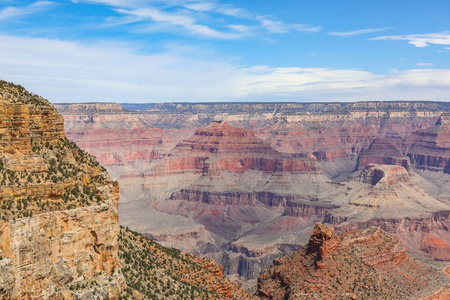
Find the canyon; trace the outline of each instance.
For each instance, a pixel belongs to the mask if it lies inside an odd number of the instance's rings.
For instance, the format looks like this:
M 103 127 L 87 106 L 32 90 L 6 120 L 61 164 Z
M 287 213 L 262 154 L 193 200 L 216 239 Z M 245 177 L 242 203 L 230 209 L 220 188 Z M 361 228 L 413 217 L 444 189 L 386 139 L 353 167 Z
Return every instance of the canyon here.
M 242 299 L 258 299 L 254 295 L 244 290 L 223 276 L 223 268 L 213 261 L 204 259 L 159 245 L 138 234 L 120 226 L 118 213 L 119 197 L 119 185 L 111 179 L 105 169 L 91 156 L 66 139 L 63 128 L 63 118 L 47 100 L 26 90 L 20 86 L 0 80 L 0 299 L 77 299 L 82 300 L 99 299 L 154 299 L 156 294 L 165 299 Z M 145 267 L 146 278 L 133 270 Z
M 351 122 L 356 115 L 359 124 L 367 106 L 384 107 L 385 103 L 310 105 L 288 104 L 152 105 L 145 106 L 148 112 L 126 110 L 119 104 L 80 104 L 57 106 L 63 114 L 69 114 L 65 120 L 47 100 L 27 91 L 23 87 L 0 81 L 0 206 L 0 299 L 266 299 L 351 298 L 370 297 L 375 299 L 394 298 L 445 299 L 449 297 L 450 280 L 445 268 L 450 256 L 449 220 L 450 208 L 447 190 L 447 156 L 448 114 L 442 112 L 434 119 L 433 110 L 425 114 L 420 103 L 393 104 L 388 113 L 399 119 L 380 123 L 368 116 L 362 130 Z M 407 129 L 397 124 L 405 115 L 403 109 L 414 111 L 415 116 Z M 100 162 L 77 146 L 74 141 L 99 157 Z M 162 108 L 179 111 L 171 116 L 161 112 Z M 447 107 L 436 103 L 436 113 Z M 246 109 L 252 114 L 242 115 L 240 109 Z M 111 179 L 107 168 L 120 183 Z M 217 112 L 226 109 L 233 114 Z
M 274 258 L 299 249 L 307 242 L 315 222 L 325 222 L 339 232 L 355 228 L 377 226 L 399 237 L 408 251 L 423 259 L 450 260 L 448 221 L 450 197 L 446 138 L 450 106 L 447 102 L 400 102 L 318 103 L 169 103 L 145 105 L 108 103 L 62 104 L 54 105 L 65 117 L 65 130 L 68 138 L 96 157 L 120 184 L 121 201 L 119 205 L 120 223 L 169 247 L 174 247 L 216 261 L 224 266 L 224 273 L 235 281 L 253 286 L 260 271 L 271 265 Z

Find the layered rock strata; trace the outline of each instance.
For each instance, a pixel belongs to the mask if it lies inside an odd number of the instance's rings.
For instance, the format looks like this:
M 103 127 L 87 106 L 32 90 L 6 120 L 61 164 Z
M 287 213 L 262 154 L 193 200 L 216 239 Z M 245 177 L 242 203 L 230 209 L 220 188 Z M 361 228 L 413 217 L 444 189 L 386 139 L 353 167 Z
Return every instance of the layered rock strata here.
M 329 195 L 329 201 L 334 203 L 337 207 L 327 211 L 324 221 L 334 225 L 341 230 L 345 230 L 371 226 L 377 226 L 390 233 L 400 236 L 408 250 L 422 254 L 426 253 L 434 258 L 444 260 L 450 259 L 450 234 L 448 230 L 449 222 L 448 217 L 450 210 L 450 205 L 445 201 L 439 200 L 414 184 L 411 180 L 408 172 L 404 167 L 388 165 L 367 165 L 361 172 L 358 178 L 344 184 L 334 192 Z
M 1 208 L 0 235 L 1 265 L 0 294 L 2 299 L 91 299 L 95 296 L 105 299 L 118 296 L 125 284 L 122 276 L 119 272 L 119 263 L 117 237 L 119 232 L 118 215 L 119 192 L 117 183 L 110 181 L 108 174 L 91 156 L 79 149 L 72 143 L 65 139 L 63 128 L 63 119 L 47 100 L 28 92 L 20 86 L 16 86 L 2 81 L 0 85 L 0 128 L 1 133 L 0 154 L 0 192 Z
M 434 126 L 431 126 L 425 129 L 414 132 L 411 136 L 406 139 L 405 151 L 410 159 L 415 168 L 422 170 L 427 170 L 435 172 L 441 172 L 446 174 L 450 174 L 450 114 L 442 114 L 436 122 Z
M 448 276 L 406 254 L 405 249 L 398 238 L 386 234 L 378 228 L 374 227 L 345 232 L 335 236 L 332 229 L 318 223 L 315 227 L 309 243 L 305 248 L 275 260 L 273 266 L 263 271 L 258 278 L 258 290 L 257 295 L 264 299 L 361 299 L 365 298 L 376 299 L 444 299 L 450 295 L 450 282 Z
M 409 171 L 411 167 L 410 161 L 408 157 L 404 155 L 393 145 L 393 141 L 389 139 L 383 138 L 378 138 L 373 140 L 369 147 L 361 152 L 358 157 L 356 170 L 362 170 L 367 164 L 375 164 L 396 165 L 404 167 L 405 169 Z
M 296 222 L 292 228 L 285 227 L 286 232 L 278 231 L 267 234 L 274 225 L 272 221 L 282 215 L 290 200 L 302 200 L 307 205 L 314 205 L 317 200 L 317 193 L 333 187 L 321 173 L 321 169 L 314 157 L 298 157 L 277 151 L 256 137 L 251 130 L 235 127 L 224 121 L 215 121 L 205 128 L 199 129 L 193 135 L 180 143 L 144 175 L 148 180 L 143 188 L 148 194 L 150 204 L 146 210 L 159 217 L 154 220 L 175 220 L 174 215 L 179 216 L 174 228 L 179 228 L 184 225 L 178 234 L 174 234 L 173 228 L 145 230 L 138 229 L 134 219 L 123 217 L 123 223 L 142 232 L 167 246 L 177 246 L 184 250 L 212 258 L 223 264 L 228 274 L 237 273 L 245 279 L 255 278 L 261 269 L 275 257 L 292 249 L 296 249 L 299 242 L 299 235 L 293 235 L 291 231 L 313 224 L 317 216 L 312 208 L 310 214 L 304 214 L 302 222 Z M 264 236 L 264 243 L 256 242 L 260 236 Z M 253 237 L 246 239 L 248 233 Z M 146 223 L 153 223 L 151 219 Z M 253 231 L 258 227 L 260 231 Z

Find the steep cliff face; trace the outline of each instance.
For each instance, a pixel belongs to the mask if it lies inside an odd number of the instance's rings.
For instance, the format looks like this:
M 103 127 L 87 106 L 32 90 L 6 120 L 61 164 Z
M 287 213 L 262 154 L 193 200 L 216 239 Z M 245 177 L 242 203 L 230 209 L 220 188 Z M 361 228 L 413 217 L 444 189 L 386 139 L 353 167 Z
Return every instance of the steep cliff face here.
M 360 153 L 357 160 L 357 170 L 362 170 L 366 165 L 370 164 L 374 164 L 397 165 L 403 167 L 409 171 L 411 167 L 411 165 L 408 157 L 403 155 L 394 145 L 394 143 L 391 139 L 383 138 L 378 138 L 373 140 L 369 147 L 365 150 Z
M 258 295 L 264 299 L 331 299 L 405 299 L 430 297 L 426 299 L 443 299 L 450 296 L 450 281 L 447 275 L 409 256 L 405 251 L 398 238 L 383 233 L 379 228 L 373 227 L 366 229 L 349 231 L 335 236 L 332 229 L 318 223 L 315 228 L 308 244 L 305 248 L 277 259 L 272 267 L 263 271 L 258 278 Z
M 411 137 L 406 140 L 405 151 L 410 159 L 415 168 L 425 170 L 450 174 L 450 114 L 442 114 L 436 122 L 434 126 L 431 126 L 425 129 L 414 132 Z
M 104 299 L 119 295 L 125 282 L 119 271 L 119 262 L 117 237 L 119 232 L 118 215 L 118 206 L 119 194 L 117 183 L 110 181 L 107 173 L 91 156 L 79 149 L 72 143 L 65 139 L 63 128 L 63 119 L 47 100 L 28 92 L 19 86 L 0 82 L 0 124 L 1 131 L 0 162 L 0 192 L 1 208 L 0 241 L 2 275 L 0 281 L 0 292 L 2 299 L 91 299 L 94 295 Z

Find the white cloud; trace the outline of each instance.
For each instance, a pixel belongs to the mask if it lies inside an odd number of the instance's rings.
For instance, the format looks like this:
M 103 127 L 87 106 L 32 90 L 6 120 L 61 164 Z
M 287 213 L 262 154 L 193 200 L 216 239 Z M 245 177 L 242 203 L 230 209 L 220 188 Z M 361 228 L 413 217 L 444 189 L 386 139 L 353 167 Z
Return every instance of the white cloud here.
M 253 29 L 253 28 L 248 26 L 236 24 L 230 24 L 232 25 L 228 25 L 228 27 L 236 31 L 237 32 L 243 33 L 250 34 Z
M 186 7 L 186 8 L 197 11 L 211 11 L 217 8 L 217 5 L 213 3 L 209 2 L 198 2 L 196 3 L 188 3 L 183 6 Z
M 321 26 L 313 26 L 305 24 L 295 24 L 291 25 L 291 28 L 300 32 L 310 32 L 310 33 L 314 32 L 318 32 L 321 30 Z
M 165 23 L 170 26 L 178 26 L 182 27 L 192 34 L 213 38 L 222 39 L 233 39 L 240 38 L 243 34 L 236 33 L 224 32 L 216 30 L 204 25 L 196 24 L 196 19 L 188 15 L 181 13 L 167 13 L 156 9 L 150 8 L 144 8 L 142 9 L 132 10 L 120 9 L 116 9 L 117 12 L 137 17 L 144 19 L 147 18 L 159 23 Z
M 269 32 L 274 33 L 283 33 L 287 32 L 287 28 L 285 24 L 279 21 L 274 21 L 266 19 L 262 19 L 261 22 L 262 26 L 266 28 Z
M 252 14 L 250 14 L 243 9 L 227 5 L 220 4 L 216 2 L 201 1 L 197 2 L 185 1 L 178 1 L 177 4 L 188 9 L 193 10 L 199 12 L 214 12 L 225 15 L 234 17 L 243 18 L 250 18 Z
M 306 24 L 286 24 L 280 21 L 276 21 L 267 19 L 267 17 L 260 16 L 256 18 L 256 19 L 260 21 L 262 26 L 272 33 L 286 33 L 291 30 L 295 30 L 301 32 L 305 32 L 310 33 L 317 32 L 321 30 L 321 26 L 313 26 Z
M 413 45 L 417 47 L 426 47 L 431 44 L 446 45 L 450 45 L 450 34 L 446 33 L 430 33 L 428 34 L 422 34 L 406 35 L 384 36 L 373 38 L 370 40 L 404 40 L 408 41 L 408 43 Z
M 132 49 L 122 44 L 99 44 L 89 45 L 65 41 L 0 35 L 0 78 L 20 84 L 54 102 L 101 101 L 139 102 L 180 101 L 227 101 L 252 100 L 265 101 L 339 101 L 374 100 L 448 100 L 450 93 L 450 69 L 418 69 L 379 74 L 358 70 L 318 68 L 276 68 L 268 66 L 240 66 L 217 57 L 211 60 L 204 59 L 202 54 L 195 55 L 195 50 L 183 50 L 181 46 L 175 51 L 153 54 L 138 54 Z
M 19 17 L 44 11 L 48 9 L 52 6 L 54 5 L 54 3 L 49 1 L 39 1 L 34 3 L 27 6 L 18 7 L 10 6 L 0 10 L 0 20 L 10 19 L 12 18 Z
M 432 63 L 422 63 L 424 62 L 416 64 L 420 67 L 433 66 L 436 64 Z
M 329 32 L 328 34 L 336 36 L 346 37 L 347 36 L 353 36 L 371 33 L 384 31 L 389 29 L 391 27 L 386 27 L 382 28 L 373 28 L 363 29 L 345 32 Z
M 269 16 L 264 16 L 249 12 L 242 8 L 220 3 L 218 1 L 196 0 L 156 0 L 152 1 L 136 0 L 70 0 L 75 3 L 81 2 L 99 4 L 110 6 L 112 10 L 126 16 L 124 17 L 107 17 L 105 26 L 118 26 L 135 23 L 141 23 L 146 26 L 146 30 L 137 30 L 137 32 L 148 32 L 167 31 L 178 32 L 176 27 L 182 27 L 191 34 L 204 37 L 219 39 L 235 39 L 267 32 L 276 34 L 286 33 L 292 30 L 309 33 L 321 31 L 321 26 L 313 26 L 306 24 L 286 24 Z M 248 25 L 238 24 L 235 22 L 237 18 L 242 19 Z M 233 31 L 226 31 L 231 28 Z

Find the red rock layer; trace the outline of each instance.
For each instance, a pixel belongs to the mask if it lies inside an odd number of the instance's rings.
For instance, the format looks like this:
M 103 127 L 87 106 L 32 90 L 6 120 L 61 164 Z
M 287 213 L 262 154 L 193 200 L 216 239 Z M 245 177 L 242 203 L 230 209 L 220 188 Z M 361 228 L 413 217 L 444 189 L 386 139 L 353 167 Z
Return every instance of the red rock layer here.
M 350 231 L 337 235 L 333 235 L 332 229 L 317 223 L 310 241 L 306 248 L 274 260 L 274 265 L 262 272 L 258 278 L 258 290 L 257 295 L 264 299 L 401 299 L 412 298 L 434 294 L 438 291 L 445 293 L 449 291 L 449 278 L 435 269 L 416 260 L 407 255 L 398 238 L 385 234 L 378 228 L 373 227 L 368 229 Z
M 450 114 L 443 114 L 438 120 L 435 125 L 419 131 L 414 132 L 411 136 L 407 138 L 405 145 L 406 152 L 415 168 L 423 170 L 438 172 L 450 173 Z
M 367 150 L 363 150 L 358 157 L 357 164 L 357 170 L 362 170 L 366 165 L 371 164 L 378 164 L 395 165 L 402 166 L 408 170 L 410 169 L 410 165 L 409 158 L 405 156 L 394 146 L 394 142 L 392 140 L 385 138 L 375 138 L 370 145 Z
M 450 211 L 433 212 L 429 217 L 422 218 L 386 219 L 374 219 L 363 222 L 346 222 L 345 219 L 327 214 L 324 220 L 327 223 L 336 225 L 335 229 L 340 231 L 351 230 L 359 228 L 367 228 L 373 226 L 379 227 L 385 232 L 399 236 L 403 241 L 409 251 L 419 254 L 423 252 L 429 255 L 431 258 L 444 261 L 450 260 L 450 237 L 448 231 L 450 224 Z
M 82 149 L 95 156 L 103 166 L 107 166 L 119 163 L 130 163 L 144 160 L 148 161 L 160 158 L 161 154 L 160 146 L 163 142 L 164 136 L 163 130 L 158 128 L 148 128 L 140 119 L 133 115 L 121 114 L 107 114 L 103 109 L 96 112 L 99 115 L 84 115 L 80 116 L 66 115 L 65 118 L 70 125 L 66 130 L 66 135 Z
M 214 159 L 215 168 L 232 172 L 241 173 L 249 169 L 256 169 L 267 172 L 284 171 L 298 172 L 307 171 L 315 171 L 319 168 L 314 159 L 306 158 L 298 158 L 276 151 L 272 147 L 256 137 L 252 131 L 232 126 L 226 122 L 215 122 L 204 128 L 196 130 L 195 134 L 191 137 L 178 144 L 170 153 L 165 166 L 165 172 L 184 170 L 196 170 L 204 169 L 204 173 L 208 172 L 209 167 L 205 160 Z

